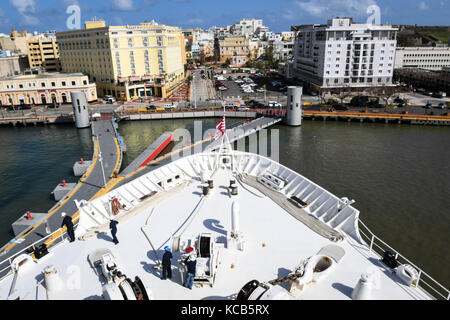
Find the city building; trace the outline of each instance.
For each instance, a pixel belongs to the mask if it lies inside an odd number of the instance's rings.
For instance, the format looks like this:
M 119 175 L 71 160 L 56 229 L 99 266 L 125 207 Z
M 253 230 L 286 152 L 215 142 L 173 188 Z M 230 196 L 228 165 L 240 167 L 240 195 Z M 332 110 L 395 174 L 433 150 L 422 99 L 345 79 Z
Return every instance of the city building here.
M 231 26 L 231 34 L 236 35 L 259 35 L 260 32 L 264 32 L 268 30 L 267 27 L 263 27 L 263 20 L 261 19 L 243 19 L 237 23 L 236 23 Z
M 429 70 L 417 68 L 403 68 L 395 69 L 394 76 L 395 80 L 412 86 L 415 88 L 423 88 L 432 92 L 445 92 L 449 97 L 450 93 L 450 67 L 443 67 L 440 71 L 433 70 Z
M 0 50 L 8 50 L 15 53 L 22 54 L 27 54 L 27 46 L 26 44 L 27 40 L 33 39 L 34 37 L 33 35 L 28 33 L 24 29 L 20 34 L 17 30 L 13 30 L 9 36 L 4 36 L 0 37 Z
M 278 73 L 284 77 L 286 79 L 291 79 L 294 77 L 293 68 L 294 63 L 292 61 L 288 61 L 286 62 L 282 62 L 278 64 Z
M 388 86 L 392 85 L 396 44 L 397 29 L 389 25 L 356 24 L 351 18 L 333 18 L 325 25 L 307 25 L 294 27 L 297 31 L 294 52 L 294 71 L 296 78 L 310 84 L 314 87 L 326 88 L 357 87 Z
M 118 99 L 126 101 L 140 97 L 153 96 L 167 98 L 184 83 L 185 77 L 184 65 L 186 64 L 185 44 L 183 34 L 179 28 L 162 25 L 153 22 L 145 22 L 135 26 L 106 26 L 105 21 L 91 21 L 85 23 L 84 29 L 56 33 L 59 46 L 61 67 L 64 72 L 82 72 L 88 75 L 90 80 L 96 83 L 99 96 L 112 95 Z
M 28 55 L 29 64 L 31 68 L 42 68 L 46 71 L 51 72 L 57 72 L 61 70 L 59 58 L 59 51 L 57 42 L 55 37 L 36 37 L 35 39 L 31 39 L 26 42 Z
M 194 29 L 186 29 L 182 30 L 185 39 L 186 51 L 186 56 L 187 60 L 197 60 L 204 61 L 214 55 L 214 33 L 210 31 L 203 31 L 203 29 L 198 28 Z
M 231 35 L 231 26 L 228 26 L 225 28 L 215 26 L 211 26 L 207 31 L 213 34 L 215 38 L 220 37 L 226 37 Z
M 231 67 L 240 67 L 245 65 L 250 59 L 254 59 L 260 57 L 263 53 L 263 49 L 260 45 L 258 41 L 252 41 L 247 34 L 244 36 L 230 36 L 219 40 L 219 46 L 220 62 L 224 63 L 229 59 Z
M 281 61 L 285 61 L 290 60 L 293 58 L 294 46 L 294 39 L 287 41 L 273 41 L 271 45 L 273 49 L 273 56 L 274 60 Z
M 450 47 L 400 47 L 396 49 L 395 68 L 418 68 L 432 70 L 440 70 L 446 66 L 450 66 Z
M 27 55 L 13 55 L 10 53 L 6 53 L 4 50 L 1 57 L 0 55 L 0 78 L 16 75 L 20 74 L 29 68 L 28 59 Z
M 71 103 L 71 91 L 84 91 L 89 102 L 97 101 L 97 93 L 95 84 L 89 83 L 88 76 L 79 73 L 75 74 L 53 73 L 43 73 L 41 74 L 18 75 L 0 79 L 0 105 L 5 106 L 16 105 L 44 105 L 52 103 Z

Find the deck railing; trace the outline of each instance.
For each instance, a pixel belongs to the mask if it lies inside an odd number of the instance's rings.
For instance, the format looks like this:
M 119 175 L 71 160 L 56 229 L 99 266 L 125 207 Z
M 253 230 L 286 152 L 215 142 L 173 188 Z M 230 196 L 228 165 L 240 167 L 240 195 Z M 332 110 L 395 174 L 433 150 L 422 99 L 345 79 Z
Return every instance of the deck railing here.
M 57 237 L 50 244 L 47 248 L 54 248 L 63 241 L 67 237 L 67 233 L 63 232 L 63 228 L 59 228 L 59 229 L 53 232 L 24 248 L 16 253 L 5 259 L 0 262 L 0 282 L 11 273 L 9 272 L 12 271 L 11 265 L 13 260 L 21 254 L 25 253 L 31 256 L 34 252 L 34 250 L 47 240 L 53 237 Z M 78 224 L 78 223 L 74 224 L 74 229 Z
M 358 220 L 359 224 L 359 231 L 362 236 L 369 246 L 369 251 L 374 252 L 381 257 L 383 257 L 384 252 L 388 250 L 392 252 L 399 264 L 409 264 L 418 271 L 418 279 L 415 287 L 420 287 L 429 294 L 433 297 L 437 299 L 443 299 L 450 300 L 450 291 L 406 258 L 378 237 L 360 220 Z

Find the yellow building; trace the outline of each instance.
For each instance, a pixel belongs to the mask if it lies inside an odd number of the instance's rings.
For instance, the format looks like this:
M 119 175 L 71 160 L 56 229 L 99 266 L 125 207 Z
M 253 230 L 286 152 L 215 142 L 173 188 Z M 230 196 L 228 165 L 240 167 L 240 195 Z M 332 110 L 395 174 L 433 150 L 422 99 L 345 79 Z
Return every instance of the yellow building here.
M 248 60 L 256 58 L 260 56 L 260 52 L 258 42 L 251 41 L 249 37 L 245 35 L 242 36 L 238 35 L 227 37 L 219 41 L 219 46 L 220 62 L 224 63 L 230 58 L 230 66 L 235 67 L 239 67 L 245 65 Z
M 12 31 L 9 37 L 0 37 L 0 49 L 3 50 L 8 50 L 21 54 L 27 54 L 27 46 L 26 44 L 27 40 L 33 39 L 35 37 L 24 30 L 20 33 L 16 30 L 12 30 Z
M 57 72 L 61 70 L 59 58 L 59 52 L 57 43 L 56 38 L 35 38 L 27 41 L 27 45 L 28 57 L 30 68 L 43 68 L 49 72 Z
M 200 55 L 202 60 L 204 60 L 206 59 L 214 56 L 214 48 L 210 46 L 201 46 L 200 49 Z
M 0 105 L 6 106 L 15 105 L 28 105 L 49 104 L 53 102 L 62 103 L 71 103 L 71 91 L 84 91 L 88 102 L 92 102 L 97 100 L 97 93 L 95 84 L 90 84 L 88 76 L 81 74 L 47 73 L 42 74 L 20 75 L 0 79 Z
M 85 24 L 85 29 L 57 33 L 57 39 L 59 46 L 61 66 L 64 72 L 82 72 L 89 75 L 91 81 L 96 83 L 99 96 L 111 95 L 119 99 L 127 101 L 136 97 L 155 96 L 166 98 L 184 83 L 185 77 L 184 67 L 186 60 L 184 38 L 179 28 L 160 25 L 153 22 L 149 23 L 142 23 L 136 26 L 106 26 L 105 21 L 92 21 Z

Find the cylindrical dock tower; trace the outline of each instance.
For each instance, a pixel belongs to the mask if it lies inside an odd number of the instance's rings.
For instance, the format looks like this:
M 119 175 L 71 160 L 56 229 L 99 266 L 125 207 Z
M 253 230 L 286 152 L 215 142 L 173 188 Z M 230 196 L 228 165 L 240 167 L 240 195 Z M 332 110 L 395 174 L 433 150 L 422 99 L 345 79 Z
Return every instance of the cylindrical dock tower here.
M 82 91 L 72 91 L 71 94 L 73 110 L 75 118 L 76 126 L 78 128 L 86 128 L 90 126 L 91 125 L 90 121 L 89 112 L 87 105 L 86 97 L 84 92 Z
M 302 97 L 303 87 L 288 86 L 287 99 L 286 124 L 290 126 L 300 126 L 302 122 Z

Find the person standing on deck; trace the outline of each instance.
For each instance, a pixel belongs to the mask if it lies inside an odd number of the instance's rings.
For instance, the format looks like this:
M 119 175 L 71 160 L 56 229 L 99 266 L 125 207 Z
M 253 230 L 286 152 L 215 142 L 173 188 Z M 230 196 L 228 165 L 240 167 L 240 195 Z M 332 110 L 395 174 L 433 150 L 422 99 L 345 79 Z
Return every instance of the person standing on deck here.
M 196 271 L 196 257 L 195 252 L 192 251 L 195 250 L 191 247 L 187 247 L 185 252 L 189 254 L 185 261 L 185 262 L 187 269 L 187 274 L 185 282 L 183 285 L 187 288 L 192 289 L 193 284 Z
M 165 252 L 162 258 L 162 280 L 165 280 L 167 275 L 167 278 L 171 279 L 172 275 L 171 268 L 171 261 L 172 257 L 173 257 L 169 246 L 167 246 L 164 248 Z
M 74 242 L 75 241 L 75 237 L 74 232 L 72 218 L 69 216 L 64 212 L 62 212 L 61 215 L 63 218 L 62 225 L 61 223 L 61 227 L 62 229 L 64 225 L 65 227 L 66 225 L 68 236 L 69 234 L 70 242 Z
M 111 231 L 112 239 L 113 237 L 113 242 L 117 245 L 119 242 L 116 236 L 117 230 L 117 225 L 119 222 L 115 220 L 110 220 L 110 224 L 109 227 Z

